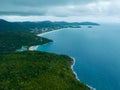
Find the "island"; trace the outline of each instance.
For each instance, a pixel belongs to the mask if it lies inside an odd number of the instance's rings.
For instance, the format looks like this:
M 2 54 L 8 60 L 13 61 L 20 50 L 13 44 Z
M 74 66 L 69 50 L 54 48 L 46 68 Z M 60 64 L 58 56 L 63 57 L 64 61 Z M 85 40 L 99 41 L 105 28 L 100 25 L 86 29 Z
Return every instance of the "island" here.
M 92 28 L 92 26 L 88 26 L 88 28 Z

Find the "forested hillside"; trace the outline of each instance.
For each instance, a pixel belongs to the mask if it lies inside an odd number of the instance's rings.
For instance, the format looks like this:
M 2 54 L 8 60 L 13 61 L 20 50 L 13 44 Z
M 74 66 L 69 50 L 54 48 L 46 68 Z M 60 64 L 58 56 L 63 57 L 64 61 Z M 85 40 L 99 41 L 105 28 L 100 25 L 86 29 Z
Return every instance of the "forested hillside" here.
M 14 53 L 4 54 L 0 54 L 0 90 L 90 90 L 88 87 L 78 81 L 75 77 L 70 67 L 71 63 L 72 63 L 72 59 L 67 56 L 63 55 L 59 55 L 47 53 L 41 52 L 23 52 L 19 53 Z
M 31 46 L 44 44 L 50 42 L 51 42 L 53 41 L 42 37 L 39 37 L 33 34 L 26 32 L 0 32 L 0 52 L 10 52 L 17 51 L 15 50 L 22 48 L 20 47 L 25 46 L 29 48 Z

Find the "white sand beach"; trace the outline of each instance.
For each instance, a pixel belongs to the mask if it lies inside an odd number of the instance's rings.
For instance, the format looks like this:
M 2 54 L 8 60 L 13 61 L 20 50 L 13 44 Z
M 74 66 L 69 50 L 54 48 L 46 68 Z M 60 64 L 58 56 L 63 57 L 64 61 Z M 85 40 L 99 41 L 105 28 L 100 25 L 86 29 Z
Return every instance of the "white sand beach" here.
M 33 46 L 29 47 L 29 49 L 27 50 L 32 51 L 36 51 L 39 46 L 37 45 L 38 46 Z
M 51 33 L 56 32 L 62 29 L 57 29 L 59 30 L 54 30 L 42 33 L 36 35 L 39 36 L 43 36 L 43 35 Z
M 42 33 L 36 35 L 38 36 L 42 36 L 46 34 L 56 32 L 60 30 L 61 29 L 57 30 L 54 30 Z M 36 45 L 38 46 L 30 46 L 28 50 L 31 51 L 36 51 L 37 49 L 40 45 Z M 44 45 L 48 44 L 47 42 L 46 44 L 42 44 Z

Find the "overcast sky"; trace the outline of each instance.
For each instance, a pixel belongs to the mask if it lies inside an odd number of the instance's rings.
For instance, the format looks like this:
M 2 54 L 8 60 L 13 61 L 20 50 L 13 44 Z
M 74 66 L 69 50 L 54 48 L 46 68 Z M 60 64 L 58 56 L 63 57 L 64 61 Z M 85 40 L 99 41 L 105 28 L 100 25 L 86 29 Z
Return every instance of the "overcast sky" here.
M 1 19 L 5 19 L 11 21 L 41 21 L 45 20 L 60 21 L 72 21 L 72 22 L 76 21 L 80 22 L 81 21 L 88 21 L 105 22 L 119 22 L 120 20 L 120 0 L 0 0 L 0 17 Z

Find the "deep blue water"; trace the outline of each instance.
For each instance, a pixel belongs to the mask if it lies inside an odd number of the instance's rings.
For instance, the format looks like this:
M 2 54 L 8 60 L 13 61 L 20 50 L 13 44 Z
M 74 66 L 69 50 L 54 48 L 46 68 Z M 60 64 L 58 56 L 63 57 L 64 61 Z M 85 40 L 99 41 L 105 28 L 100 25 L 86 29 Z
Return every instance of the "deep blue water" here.
M 75 28 L 63 29 L 56 32 L 50 33 L 42 36 L 54 40 L 54 42 L 39 47 L 38 50 L 49 52 L 52 52 L 60 54 L 66 54 L 75 57 L 76 61 L 75 63 L 74 70 L 77 74 L 79 79 L 83 82 L 97 89 L 98 90 L 120 90 L 120 26 L 119 24 L 113 25 L 115 24 L 100 24 L 102 25 L 91 28 L 87 28 L 87 26 L 83 26 L 82 28 L 77 29 Z

